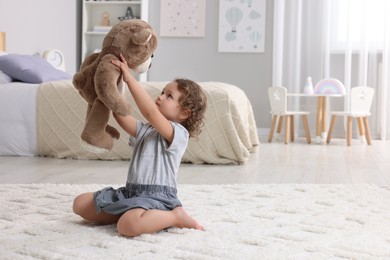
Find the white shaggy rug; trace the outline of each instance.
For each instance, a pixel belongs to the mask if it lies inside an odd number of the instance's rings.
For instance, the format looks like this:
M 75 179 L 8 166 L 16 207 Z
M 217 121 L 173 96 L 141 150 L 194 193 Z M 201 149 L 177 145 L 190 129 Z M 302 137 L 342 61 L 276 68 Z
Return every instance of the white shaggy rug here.
M 2 184 L 0 188 L 0 259 L 131 259 L 307 259 L 390 259 L 390 189 L 371 185 L 314 185 L 309 184 L 261 185 L 179 185 L 179 196 L 188 212 L 206 227 L 206 232 L 193 230 L 172 228 L 158 233 L 131 238 L 122 237 L 117 233 L 115 225 L 99 226 L 88 224 L 72 213 L 72 200 L 78 194 L 85 191 L 94 191 L 107 185 L 26 184 L 22 185 Z

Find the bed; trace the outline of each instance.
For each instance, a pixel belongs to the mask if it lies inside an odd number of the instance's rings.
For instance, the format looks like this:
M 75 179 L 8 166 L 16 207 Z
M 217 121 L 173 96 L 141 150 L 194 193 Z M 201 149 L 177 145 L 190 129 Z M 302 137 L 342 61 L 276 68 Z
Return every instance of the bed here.
M 131 156 L 131 150 L 128 144 L 128 135 L 118 125 L 112 117 L 109 123 L 120 130 L 121 136 L 119 140 L 115 141 L 113 149 L 103 154 L 90 153 L 83 148 L 80 141 L 80 135 L 83 128 L 87 105 L 72 85 L 72 76 L 65 72 L 55 69 L 48 62 L 38 55 L 4 54 L 0 55 L 0 156 L 44 156 L 58 158 L 87 159 L 114 160 L 128 160 Z M 218 82 L 202 82 L 198 84 L 205 90 L 208 100 L 205 123 L 202 133 L 197 140 L 191 139 L 182 161 L 190 163 L 227 164 L 244 164 L 248 159 L 251 152 L 256 152 L 259 144 L 256 125 L 251 105 L 244 92 L 239 88 L 229 84 Z M 147 82 L 141 84 L 153 98 L 157 97 L 167 82 Z M 137 119 L 144 120 L 127 88 L 125 94 L 131 105 L 133 114 Z
M 36 101 L 36 95 L 39 88 L 39 84 L 35 84 L 18 82 L 12 82 L 8 83 L 0 84 L 0 155 L 8 155 L 31 156 L 37 155 Z
M 99 154 L 90 153 L 82 148 L 80 141 L 80 134 L 84 125 L 84 118 L 86 111 L 87 104 L 79 95 L 73 86 L 71 80 L 58 80 L 35 84 L 30 84 L 15 82 L 0 85 L 0 123 L 0 155 L 39 156 L 45 156 L 58 158 L 117 160 L 128 160 L 131 156 L 131 151 L 128 145 L 128 137 L 111 117 L 110 123 L 118 128 L 121 133 L 120 139 L 115 141 L 113 149 L 107 153 Z M 208 99 L 208 106 L 204 129 L 198 140 L 191 139 L 182 162 L 194 163 L 221 164 L 242 164 L 247 161 L 251 153 L 257 150 L 259 143 L 256 126 L 251 105 L 244 92 L 236 86 L 219 82 L 199 82 L 205 91 Z M 142 84 L 149 94 L 154 98 L 158 95 L 167 82 L 147 82 Z M 132 106 L 133 114 L 137 119 L 144 120 L 129 92 L 125 91 L 126 97 Z

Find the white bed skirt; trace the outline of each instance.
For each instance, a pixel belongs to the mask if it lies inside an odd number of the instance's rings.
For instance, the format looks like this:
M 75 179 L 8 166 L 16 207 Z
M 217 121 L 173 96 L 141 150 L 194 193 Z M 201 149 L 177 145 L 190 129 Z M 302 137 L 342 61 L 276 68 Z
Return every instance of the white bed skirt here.
M 37 143 L 36 110 L 36 98 L 39 84 L 32 84 L 17 82 L 0 84 L 0 155 L 34 156 L 37 155 Z

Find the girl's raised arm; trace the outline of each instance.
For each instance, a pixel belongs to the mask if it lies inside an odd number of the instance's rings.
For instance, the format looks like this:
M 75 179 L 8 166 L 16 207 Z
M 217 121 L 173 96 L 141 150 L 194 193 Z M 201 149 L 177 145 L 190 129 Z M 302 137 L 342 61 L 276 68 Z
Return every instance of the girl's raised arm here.
M 160 112 L 155 103 L 147 92 L 131 74 L 128 66 L 123 56 L 124 55 L 120 55 L 121 61 L 113 60 L 112 63 L 120 68 L 122 72 L 123 79 L 126 83 L 136 103 L 142 114 L 149 123 L 167 140 L 168 144 L 172 142 L 174 134 L 174 131 L 172 126 L 168 119 Z

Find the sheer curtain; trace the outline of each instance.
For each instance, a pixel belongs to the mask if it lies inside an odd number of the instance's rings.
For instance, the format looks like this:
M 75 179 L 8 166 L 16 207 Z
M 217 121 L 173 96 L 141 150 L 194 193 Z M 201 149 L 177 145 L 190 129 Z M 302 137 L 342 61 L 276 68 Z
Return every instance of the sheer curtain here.
M 281 85 L 286 87 L 289 92 L 303 92 L 305 81 L 308 76 L 312 77 L 313 84 L 324 78 L 336 78 L 345 84 L 347 95 L 352 87 L 365 85 L 375 88 L 374 102 L 371 110 L 370 125 L 373 138 L 390 139 L 390 109 L 390 14 L 390 1 L 382 0 L 274 0 L 274 28 L 273 51 L 273 85 Z M 343 105 L 346 109 L 349 104 L 346 96 L 344 102 L 330 101 L 329 107 Z

